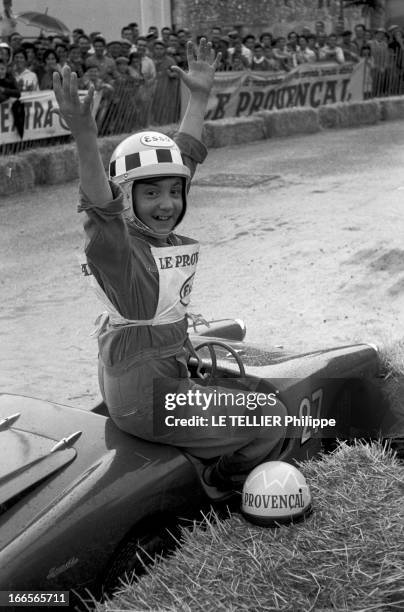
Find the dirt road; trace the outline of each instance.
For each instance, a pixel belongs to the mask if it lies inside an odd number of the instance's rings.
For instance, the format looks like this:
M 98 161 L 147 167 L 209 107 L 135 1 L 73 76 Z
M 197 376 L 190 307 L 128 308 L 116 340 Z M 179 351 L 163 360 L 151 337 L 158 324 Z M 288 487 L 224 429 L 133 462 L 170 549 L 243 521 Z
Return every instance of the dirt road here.
M 398 122 L 372 127 L 277 140 L 212 151 L 198 174 L 191 194 L 189 212 L 179 231 L 199 238 L 203 247 L 190 310 L 210 318 L 237 317 L 246 320 L 248 340 L 299 349 L 348 343 L 356 341 L 388 342 L 403 336 L 404 304 L 404 123 Z M 83 242 L 80 216 L 76 214 L 77 183 L 38 189 L 34 192 L 0 199 L 1 264 L 0 391 L 27 394 L 89 409 L 98 397 L 96 369 L 97 345 L 89 335 L 100 308 L 95 297 L 84 285 L 77 261 Z

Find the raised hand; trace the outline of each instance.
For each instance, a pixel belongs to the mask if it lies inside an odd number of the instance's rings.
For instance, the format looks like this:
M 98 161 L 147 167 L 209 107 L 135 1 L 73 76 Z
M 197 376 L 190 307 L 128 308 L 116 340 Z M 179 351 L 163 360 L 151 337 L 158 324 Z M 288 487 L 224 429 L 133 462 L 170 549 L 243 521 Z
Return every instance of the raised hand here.
M 220 52 L 215 59 L 215 53 L 210 42 L 208 43 L 206 38 L 201 38 L 199 46 L 196 50 L 193 41 L 188 41 L 187 46 L 187 50 L 188 72 L 183 71 L 179 66 L 172 66 L 171 70 L 175 71 L 193 94 L 199 94 L 208 96 L 213 84 L 214 74 L 221 58 Z
M 81 135 L 97 134 L 97 126 L 91 112 L 94 94 L 94 88 L 92 85 L 83 100 L 79 100 L 77 77 L 76 73 L 71 71 L 70 67 L 65 66 L 62 71 L 62 77 L 56 72 L 53 73 L 53 87 L 59 110 L 55 109 L 75 138 Z

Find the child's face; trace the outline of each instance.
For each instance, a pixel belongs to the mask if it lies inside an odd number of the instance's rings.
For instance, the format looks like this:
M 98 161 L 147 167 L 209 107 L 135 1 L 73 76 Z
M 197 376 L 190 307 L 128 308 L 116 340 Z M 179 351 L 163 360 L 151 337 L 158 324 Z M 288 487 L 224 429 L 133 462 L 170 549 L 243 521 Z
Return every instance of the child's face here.
M 151 229 L 159 233 L 169 232 L 174 228 L 179 217 L 183 209 L 183 179 L 179 177 L 166 177 L 168 178 L 154 179 L 143 182 L 135 182 L 133 189 L 133 197 L 135 213 L 139 219 Z

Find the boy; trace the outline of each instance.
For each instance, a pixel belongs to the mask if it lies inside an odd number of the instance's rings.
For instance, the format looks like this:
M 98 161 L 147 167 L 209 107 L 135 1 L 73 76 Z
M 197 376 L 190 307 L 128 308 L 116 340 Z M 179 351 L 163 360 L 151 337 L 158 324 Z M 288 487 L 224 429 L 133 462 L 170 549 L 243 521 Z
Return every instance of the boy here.
M 111 417 L 120 429 L 147 440 L 179 446 L 199 458 L 219 458 L 207 475 L 208 483 L 225 489 L 244 480 L 247 472 L 282 445 L 285 427 L 255 431 L 219 431 L 218 427 L 170 428 L 161 435 L 156 432 L 153 409 L 161 409 L 167 389 L 175 393 L 193 392 L 200 388 L 189 377 L 186 309 L 197 262 L 199 245 L 195 240 L 173 233 L 186 211 L 188 189 L 197 164 L 204 160 L 207 151 L 200 141 L 204 116 L 218 61 L 206 39 L 201 39 L 195 60 L 192 42 L 187 44 L 188 72 L 172 67 L 190 90 L 190 99 L 176 141 L 156 132 L 142 132 L 126 138 L 113 153 L 110 165 L 110 182 L 105 174 L 97 144 L 97 129 L 91 114 L 92 88 L 81 104 L 77 97 L 77 76 L 65 67 L 62 84 L 59 74 L 54 74 L 54 89 L 60 112 L 75 138 L 78 150 L 81 186 L 79 211 L 85 211 L 86 249 L 87 264 L 95 281 L 95 289 L 107 308 L 107 314 L 101 319 L 99 331 L 99 377 L 101 390 Z M 183 415 L 209 417 L 209 411 L 184 406 Z M 279 402 L 269 413 L 283 418 L 286 410 Z M 156 402 L 156 379 L 168 381 Z M 227 406 L 215 406 L 216 413 L 225 411 Z M 182 262 L 179 267 L 169 262 Z M 205 394 L 210 388 L 200 387 Z

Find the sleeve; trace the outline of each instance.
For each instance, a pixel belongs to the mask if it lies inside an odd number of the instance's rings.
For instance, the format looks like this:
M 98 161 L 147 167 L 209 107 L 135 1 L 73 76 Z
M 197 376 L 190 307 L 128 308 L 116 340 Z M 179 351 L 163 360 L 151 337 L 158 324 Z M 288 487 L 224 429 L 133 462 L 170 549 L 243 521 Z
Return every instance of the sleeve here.
M 207 155 L 207 148 L 203 143 L 192 136 L 183 132 L 179 132 L 174 139 L 181 151 L 185 165 L 190 169 L 192 179 L 194 175 L 197 165 L 203 163 Z
M 345 62 L 345 58 L 343 49 L 341 47 L 337 47 L 336 57 L 336 61 L 341 64 Z
M 102 263 L 103 266 L 114 266 L 116 263 L 129 256 L 130 249 L 127 226 L 123 214 L 126 209 L 123 200 L 123 194 L 120 187 L 111 182 L 110 183 L 113 199 L 107 204 L 99 208 L 96 204 L 92 204 L 80 186 L 78 212 L 86 212 L 86 217 L 84 224 L 84 228 L 86 236 L 85 252 L 89 260 L 95 262 Z
M 85 253 L 90 269 L 101 288 L 122 316 L 131 319 L 152 318 L 158 298 L 158 278 L 154 279 L 141 253 L 134 243 L 133 238 L 129 234 L 127 223 L 124 214 L 125 209 L 122 191 L 119 186 L 110 183 L 113 196 L 112 200 L 101 208 L 89 201 L 85 193 L 80 188 L 80 199 L 78 207 L 78 212 L 85 212 L 84 228 L 86 236 Z

